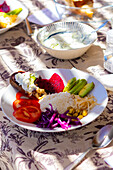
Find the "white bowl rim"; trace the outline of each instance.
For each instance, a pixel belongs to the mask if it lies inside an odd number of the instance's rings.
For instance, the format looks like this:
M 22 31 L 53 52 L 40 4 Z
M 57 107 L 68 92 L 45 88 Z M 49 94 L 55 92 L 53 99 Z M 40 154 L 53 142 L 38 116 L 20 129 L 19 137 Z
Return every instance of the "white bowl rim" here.
M 79 48 L 67 49 L 56 49 L 50 48 L 42 44 L 38 38 L 38 34 L 46 28 L 46 27 L 51 26 L 56 24 L 65 23 L 80 23 L 76 21 L 63 21 L 65 22 L 61 21 L 63 22 L 59 21 L 61 22 L 57 22 L 49 24 L 46 26 L 45 26 L 39 30 L 36 36 L 36 39 L 40 46 L 42 46 L 44 48 L 49 49 L 53 51 L 65 51 L 63 52 L 68 51 L 73 51 L 74 50 L 81 49 L 81 46 L 80 48 L 78 47 Z M 96 41 L 97 37 L 97 33 L 95 32 L 96 37 L 92 42 L 87 44 L 82 47 L 82 49 L 87 47 L 94 43 Z M 81 23 L 79 24 L 86 25 L 94 30 L 94 28 L 93 27 L 88 25 L 89 24 Z

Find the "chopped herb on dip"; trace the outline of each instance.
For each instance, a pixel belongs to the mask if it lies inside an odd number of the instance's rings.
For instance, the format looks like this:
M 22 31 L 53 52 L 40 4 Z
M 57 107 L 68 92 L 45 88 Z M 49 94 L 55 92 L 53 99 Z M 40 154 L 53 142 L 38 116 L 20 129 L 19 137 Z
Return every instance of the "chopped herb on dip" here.
M 43 45 L 45 45 L 47 47 L 58 50 L 65 49 L 63 50 L 67 49 L 71 49 L 80 48 L 86 45 L 82 42 L 81 43 L 81 39 L 79 35 L 75 32 L 74 33 L 72 32 L 57 32 L 59 33 L 55 33 L 49 36 L 43 43 Z

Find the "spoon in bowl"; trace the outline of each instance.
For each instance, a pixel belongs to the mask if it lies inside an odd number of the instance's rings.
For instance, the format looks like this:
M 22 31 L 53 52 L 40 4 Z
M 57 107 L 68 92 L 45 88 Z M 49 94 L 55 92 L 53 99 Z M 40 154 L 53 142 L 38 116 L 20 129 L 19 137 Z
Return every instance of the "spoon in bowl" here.
M 106 21 L 93 31 L 87 35 L 82 38 L 81 42 L 83 42 L 92 34 L 96 32 L 107 24 L 108 20 Z
M 112 141 L 113 137 L 113 126 L 111 125 L 107 125 L 105 126 L 99 130 L 95 136 L 94 137 L 92 141 L 92 146 L 88 148 L 86 152 L 85 152 L 81 155 L 75 160 L 71 163 L 65 168 L 63 169 L 66 170 L 71 170 L 75 167 L 76 167 L 80 164 L 91 149 L 95 149 L 107 147 L 106 146 Z

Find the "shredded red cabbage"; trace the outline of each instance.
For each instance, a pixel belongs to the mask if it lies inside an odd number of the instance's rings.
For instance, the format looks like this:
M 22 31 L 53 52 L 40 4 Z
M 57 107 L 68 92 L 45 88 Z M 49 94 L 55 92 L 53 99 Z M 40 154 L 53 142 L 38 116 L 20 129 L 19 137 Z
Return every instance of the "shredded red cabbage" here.
M 60 127 L 66 130 L 72 126 L 70 125 L 76 125 L 74 126 L 80 125 L 81 125 L 81 124 L 80 120 L 76 117 L 72 116 L 74 117 L 67 116 L 67 114 L 69 111 L 68 109 L 65 113 L 61 114 L 58 113 L 57 109 L 54 110 L 51 104 L 49 104 L 50 106 L 50 108 L 46 108 L 46 111 L 44 112 L 42 112 L 40 120 L 37 123 L 36 121 L 36 126 L 40 128 L 48 128 L 52 129 L 56 127 Z M 72 120 L 74 119 L 75 121 Z

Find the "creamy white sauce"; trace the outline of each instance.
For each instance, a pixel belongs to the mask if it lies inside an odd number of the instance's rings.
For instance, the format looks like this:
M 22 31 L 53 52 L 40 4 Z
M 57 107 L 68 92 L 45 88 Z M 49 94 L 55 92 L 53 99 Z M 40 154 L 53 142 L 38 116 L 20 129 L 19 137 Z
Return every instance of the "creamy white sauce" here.
M 71 49 L 80 48 L 84 46 L 85 44 L 81 42 L 80 37 L 76 34 L 78 33 L 61 33 L 54 35 L 44 41 L 43 44 L 44 45 L 47 47 L 58 50 L 63 49 Z
M 28 73 L 30 72 L 27 72 L 23 73 L 19 73 L 15 75 L 15 79 L 19 84 L 20 85 L 21 85 L 24 90 L 28 92 L 33 92 L 31 91 L 36 90 L 37 87 L 36 86 L 34 83 L 31 83 L 30 79 L 31 81 L 31 76 L 35 76 L 36 78 L 36 75 L 34 74 Z

